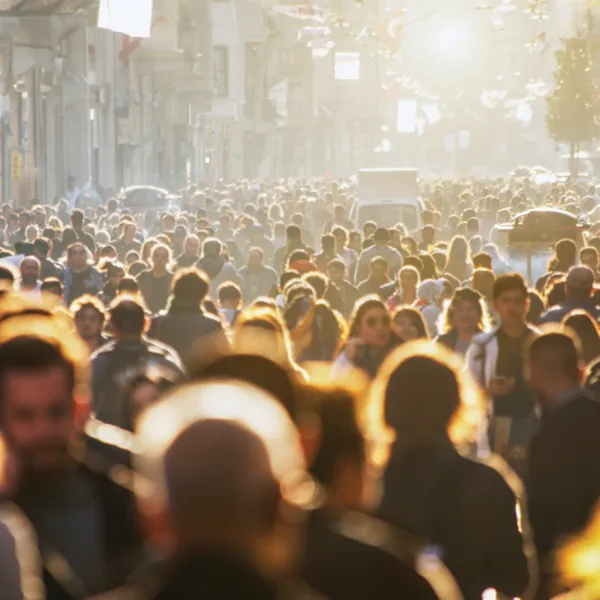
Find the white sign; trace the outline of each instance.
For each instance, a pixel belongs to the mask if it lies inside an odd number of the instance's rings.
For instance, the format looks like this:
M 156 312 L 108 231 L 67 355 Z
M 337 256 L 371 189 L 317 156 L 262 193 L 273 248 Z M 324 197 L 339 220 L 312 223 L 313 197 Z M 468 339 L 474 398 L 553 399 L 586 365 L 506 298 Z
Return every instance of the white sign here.
M 146 38 L 150 37 L 152 21 L 153 0 L 100 0 L 100 4 L 98 16 L 98 27 L 121 33 L 136 38 Z

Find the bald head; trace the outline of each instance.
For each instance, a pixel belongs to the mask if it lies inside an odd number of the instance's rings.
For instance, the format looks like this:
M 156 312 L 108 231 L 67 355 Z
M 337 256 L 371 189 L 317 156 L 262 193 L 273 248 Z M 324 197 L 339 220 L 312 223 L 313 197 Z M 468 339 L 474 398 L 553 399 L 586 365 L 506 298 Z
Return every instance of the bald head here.
M 32 256 L 23 258 L 20 267 L 21 279 L 23 286 L 35 286 L 40 278 L 41 270 L 41 266 L 39 260 Z
M 194 535 L 198 532 L 216 528 L 247 527 L 262 529 L 271 526 L 274 521 L 280 496 L 278 483 L 271 468 L 268 452 L 262 440 L 253 432 L 241 425 L 232 421 L 211 419 L 196 422 L 180 433 L 167 451 L 164 458 L 166 485 L 170 510 L 180 536 Z

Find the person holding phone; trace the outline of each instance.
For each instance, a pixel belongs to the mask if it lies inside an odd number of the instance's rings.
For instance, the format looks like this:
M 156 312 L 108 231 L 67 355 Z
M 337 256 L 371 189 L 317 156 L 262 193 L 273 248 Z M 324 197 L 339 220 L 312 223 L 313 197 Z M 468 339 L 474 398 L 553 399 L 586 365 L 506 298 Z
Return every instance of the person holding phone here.
M 472 372 L 486 391 L 491 401 L 489 437 L 490 448 L 505 459 L 522 476 L 524 472 L 526 454 L 535 421 L 533 393 L 524 376 L 524 354 L 527 346 L 538 334 L 537 330 L 527 324 L 526 317 L 529 306 L 528 289 L 521 275 L 512 274 L 499 277 L 493 286 L 493 306 L 499 319 L 499 326 L 490 332 L 476 335 L 467 353 L 467 362 Z
M 366 296 L 357 303 L 350 321 L 349 333 L 346 342 L 333 367 L 334 374 L 343 372 L 351 367 L 359 368 L 372 378 L 376 375 L 379 368 L 391 350 L 397 345 L 398 341 L 391 328 L 391 318 L 382 300 L 376 295 Z

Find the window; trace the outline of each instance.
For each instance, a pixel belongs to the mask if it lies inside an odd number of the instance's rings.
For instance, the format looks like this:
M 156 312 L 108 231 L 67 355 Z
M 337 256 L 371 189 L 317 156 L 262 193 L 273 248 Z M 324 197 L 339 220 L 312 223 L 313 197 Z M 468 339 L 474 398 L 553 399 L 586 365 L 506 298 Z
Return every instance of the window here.
M 229 93 L 228 86 L 228 47 L 215 47 L 213 51 L 214 69 L 214 75 L 216 95 L 220 97 L 227 97 Z

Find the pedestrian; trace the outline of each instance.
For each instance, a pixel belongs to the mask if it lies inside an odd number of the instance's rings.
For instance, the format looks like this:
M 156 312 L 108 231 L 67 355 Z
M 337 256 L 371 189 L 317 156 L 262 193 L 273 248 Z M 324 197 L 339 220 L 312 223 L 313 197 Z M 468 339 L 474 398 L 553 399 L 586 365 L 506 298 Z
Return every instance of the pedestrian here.
M 276 271 L 272 268 L 264 265 L 264 254 L 261 248 L 253 247 L 249 249 L 248 256 L 245 266 L 240 269 L 239 274 L 241 282 L 242 295 L 246 303 L 250 303 L 260 296 L 268 296 L 276 285 L 278 279 Z
M 388 230 L 382 227 L 378 227 L 373 234 L 373 240 L 374 244 L 370 247 L 362 251 L 358 261 L 355 281 L 358 283 L 363 282 L 368 276 L 371 262 L 374 258 L 379 257 L 386 259 L 388 266 L 390 272 L 395 274 L 401 269 L 403 261 L 401 254 L 395 249 L 390 246 L 390 235 Z
M 472 343 L 474 337 L 489 329 L 487 318 L 487 310 L 483 297 L 477 292 L 468 288 L 461 288 L 455 292 L 451 300 L 447 305 L 441 318 L 440 327 L 441 334 L 435 340 L 463 357 Z
M 212 299 L 217 298 L 217 293 L 219 286 L 223 283 L 230 281 L 235 283 L 239 283 L 239 278 L 238 273 L 234 265 L 229 260 L 220 241 L 215 238 L 208 238 L 203 242 L 202 252 L 202 256 L 196 264 L 196 267 L 202 270 L 208 276 L 210 283 L 210 295 Z
M 369 377 L 373 378 L 390 351 L 393 347 L 394 341 L 391 328 L 391 320 L 388 312 L 382 301 L 376 296 L 366 296 L 357 303 L 349 325 L 349 331 L 346 339 L 333 367 L 335 373 L 343 373 L 351 367 L 355 367 L 365 372 Z
M 208 296 L 209 284 L 206 275 L 197 269 L 191 268 L 180 270 L 174 277 L 171 294 L 166 311 L 160 313 L 153 318 L 150 334 L 151 337 L 174 349 L 180 357 L 186 361 L 191 358 L 195 346 L 206 337 L 216 343 L 222 342 L 223 328 L 220 319 L 208 313 L 203 307 L 203 303 Z
M 423 339 L 428 340 L 429 336 L 425 322 L 421 313 L 415 308 L 405 306 L 395 310 L 392 315 L 392 330 L 394 334 L 398 339 L 400 343 L 402 343 L 418 339 Z
M 170 294 L 173 276 L 168 267 L 171 261 L 171 251 L 165 244 L 158 244 L 152 248 L 150 262 L 151 268 L 142 272 L 136 277 L 139 284 L 140 291 L 149 310 L 154 315 L 165 309 Z
M 140 574 L 123 589 L 114 593 L 115 600 L 129 593 L 150 600 L 165 598 L 179 600 L 200 595 L 212 598 L 246 598 L 250 600 L 270 600 L 281 596 L 294 600 L 311 597 L 304 587 L 294 581 L 293 558 L 300 548 L 303 516 L 312 496 L 301 496 L 301 486 L 287 478 L 293 474 L 296 482 L 306 481 L 304 461 L 297 433 L 288 415 L 271 396 L 254 387 L 237 382 L 209 382 L 178 388 L 144 414 L 139 430 L 145 453 L 139 464 L 140 472 L 152 486 L 150 496 L 141 497 L 141 512 L 149 516 L 164 515 L 157 524 L 171 522 L 170 536 L 175 542 L 165 561 Z M 174 415 L 185 415 L 184 422 L 170 419 Z M 168 533 L 162 526 L 158 540 Z M 271 553 L 277 547 L 277 560 Z M 263 417 L 258 421 L 252 416 L 258 414 Z
M 600 423 L 600 404 L 591 392 L 582 388 L 582 367 L 580 350 L 575 340 L 566 333 L 554 332 L 544 334 L 532 342 L 529 352 L 529 376 L 542 416 L 539 427 L 533 438 L 528 465 L 527 487 L 528 509 L 541 568 L 541 590 L 538 598 L 549 598 L 562 591 L 557 566 L 553 561 L 554 552 L 565 539 L 581 531 L 588 521 L 600 495 L 600 439 L 597 434 Z
M 576 334 L 581 344 L 581 351 L 582 359 L 587 366 L 593 363 L 600 355 L 600 329 L 597 322 L 591 318 L 589 314 L 581 310 L 576 310 L 571 312 L 563 319 L 562 326 L 568 330 L 570 330 Z
M 526 320 L 529 304 L 528 291 L 521 274 L 499 276 L 494 285 L 493 296 L 493 307 L 498 317 L 499 325 L 490 331 L 475 336 L 466 356 L 468 366 L 491 400 L 490 446 L 494 452 L 506 459 L 513 468 L 523 475 L 526 464 L 526 451 L 535 425 L 533 393 L 524 376 L 526 346 L 538 335 L 538 331 L 529 325 Z
M 418 600 L 438 598 L 430 585 L 416 570 L 418 544 L 409 534 L 397 531 L 391 526 L 365 514 L 361 511 L 367 504 L 371 483 L 368 479 L 368 446 L 357 415 L 358 398 L 343 388 L 310 385 L 305 390 L 318 406 L 321 428 L 321 443 L 309 470 L 322 487 L 324 498 L 318 509 L 312 512 L 309 518 L 305 545 L 302 555 L 302 577 L 310 586 L 332 600 L 352 600 L 405 598 Z
M 389 284 L 390 280 L 388 275 L 389 269 L 389 265 L 387 260 L 381 256 L 376 256 L 371 261 L 369 266 L 370 270 L 369 276 L 357 285 L 360 297 L 374 294 L 382 296 L 382 288 Z
M 484 416 L 483 402 L 475 386 L 463 372 L 461 361 L 440 346 L 420 341 L 402 347 L 390 356 L 382 368 L 374 385 L 372 401 L 378 403 L 386 426 L 392 430 L 393 441 L 383 476 L 383 495 L 378 513 L 381 518 L 428 541 L 437 551 L 459 585 L 465 600 L 480 600 L 484 591 L 491 588 L 509 597 L 520 597 L 527 592 L 530 576 L 525 543 L 517 518 L 518 498 L 501 474 L 493 468 L 470 460 L 459 453 L 456 446 L 477 433 L 475 423 Z
M 470 256 L 470 252 L 468 244 L 465 238 L 461 236 L 455 236 L 451 241 L 448 250 L 448 254 L 445 271 L 455 277 L 461 282 L 467 281 L 472 276 L 473 267 Z
M 89 258 L 88 250 L 83 242 L 77 242 L 67 247 L 67 264 L 64 275 L 64 290 L 65 302 L 68 307 L 76 300 L 80 297 L 87 294 L 92 295 L 97 295 L 101 292 L 103 285 L 102 276 L 92 264 Z
M 82 400 L 87 394 L 85 387 L 85 347 L 51 317 L 16 314 L 0 326 L 0 376 L 3 392 L 0 407 L 4 441 L 18 474 L 13 489 L 3 488 L 0 514 L 8 502 L 14 503 L 32 526 L 35 533 L 38 555 L 43 555 L 43 590 L 46 600 L 77 600 L 107 591 L 122 584 L 143 559 L 141 539 L 134 514 L 133 496 L 125 486 L 128 477 L 124 472 L 119 484 L 113 477 L 111 465 L 89 455 L 81 432 Z M 18 561 L 27 560 L 27 554 L 18 554 Z M 25 412 L 29 419 L 20 418 Z
M 426 324 L 429 337 L 434 339 L 438 334 L 438 321 L 442 313 L 443 296 L 445 291 L 443 283 L 433 280 L 424 280 L 419 285 L 417 289 L 417 300 L 413 306 L 421 313 Z
M 180 359 L 175 350 L 161 343 L 146 338 L 144 334 L 149 324 L 146 319 L 144 308 L 139 300 L 130 296 L 120 296 L 112 304 L 109 313 L 109 329 L 113 337 L 111 342 L 103 346 L 90 357 L 92 372 L 92 399 L 94 411 L 99 421 L 122 428 L 123 407 L 117 403 L 123 384 L 131 375 L 144 367 L 152 364 L 163 367 L 178 377 L 183 375 L 183 367 Z
M 420 283 L 420 275 L 418 270 L 414 266 L 405 264 L 398 273 L 398 279 L 397 283 L 391 283 L 383 286 L 381 290 L 384 297 L 389 296 L 388 307 L 391 312 L 402 306 L 412 306 L 417 300 L 417 289 Z
M 80 337 L 87 346 L 89 355 L 91 355 L 102 346 L 110 341 L 109 336 L 104 333 L 104 328 L 106 317 L 105 309 L 102 303 L 97 297 L 89 295 L 84 295 L 77 299 L 70 307 L 70 313 L 75 325 L 75 329 Z
M 589 267 L 581 265 L 572 267 L 568 272 L 565 283 L 565 300 L 559 304 L 551 308 L 541 317 L 540 324 L 551 323 L 560 323 L 569 312 L 579 309 L 587 312 L 596 322 L 600 317 L 600 307 L 596 305 L 594 297 L 594 273 Z

